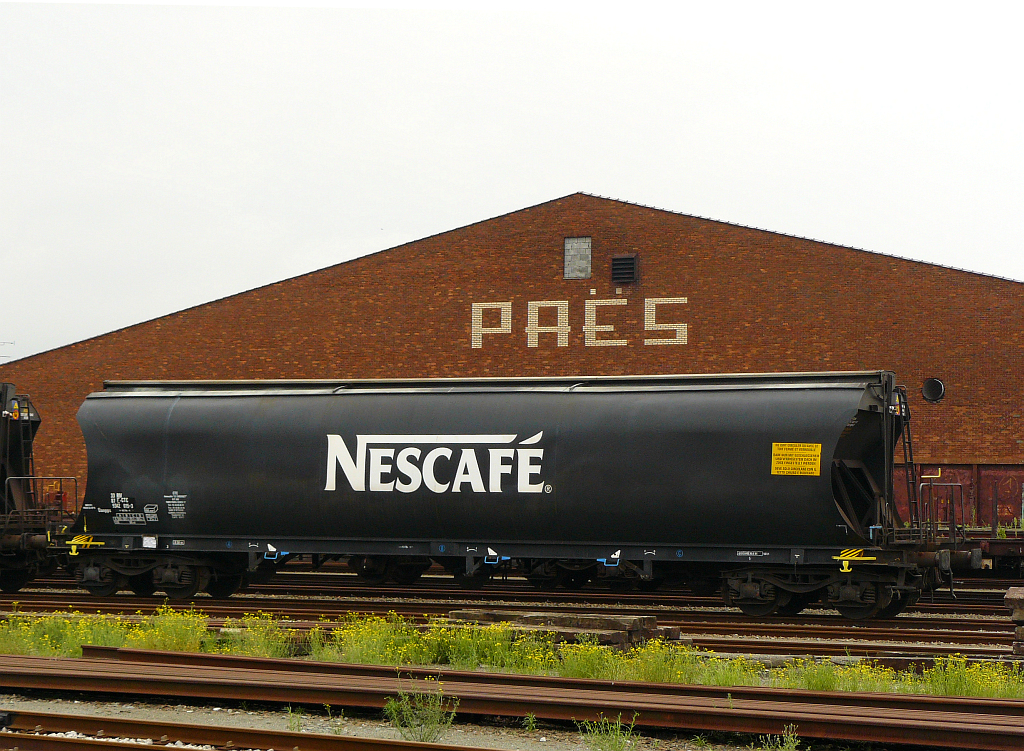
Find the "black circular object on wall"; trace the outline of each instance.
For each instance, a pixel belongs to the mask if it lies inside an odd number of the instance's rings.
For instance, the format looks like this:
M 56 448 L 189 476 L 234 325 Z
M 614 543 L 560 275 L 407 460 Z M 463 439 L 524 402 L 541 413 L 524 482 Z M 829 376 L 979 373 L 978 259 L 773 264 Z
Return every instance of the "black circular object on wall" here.
M 945 387 L 943 382 L 937 378 L 928 378 L 923 383 L 921 391 L 923 398 L 930 403 L 938 403 L 945 397 Z

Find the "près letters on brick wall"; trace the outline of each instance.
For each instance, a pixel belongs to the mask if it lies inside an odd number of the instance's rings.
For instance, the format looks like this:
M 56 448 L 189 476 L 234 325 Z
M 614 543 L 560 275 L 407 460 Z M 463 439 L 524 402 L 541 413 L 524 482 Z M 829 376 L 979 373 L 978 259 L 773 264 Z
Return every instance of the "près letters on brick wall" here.
M 602 315 L 608 308 L 635 305 L 627 298 L 618 297 L 609 299 L 586 299 L 583 303 L 581 331 L 584 345 L 589 347 L 624 346 L 641 342 L 645 345 L 685 345 L 688 341 L 688 325 L 680 320 L 683 316 L 681 306 L 688 302 L 686 297 L 647 298 L 643 300 L 643 331 L 656 334 L 632 339 Z M 522 331 L 525 335 L 526 345 L 533 348 L 543 346 L 568 347 L 573 330 L 570 301 L 564 300 L 527 301 L 525 314 L 526 324 Z M 471 310 L 471 348 L 481 348 L 494 337 L 512 335 L 515 312 L 512 301 L 499 302 L 473 302 Z M 547 322 L 541 325 L 542 316 Z

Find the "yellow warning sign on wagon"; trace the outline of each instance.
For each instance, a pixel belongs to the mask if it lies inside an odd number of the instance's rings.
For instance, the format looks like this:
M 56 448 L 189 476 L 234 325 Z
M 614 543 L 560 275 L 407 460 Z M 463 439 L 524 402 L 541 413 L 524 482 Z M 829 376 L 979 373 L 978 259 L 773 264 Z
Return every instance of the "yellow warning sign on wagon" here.
M 772 443 L 772 456 L 771 475 L 781 475 L 820 476 L 821 453 L 822 443 Z

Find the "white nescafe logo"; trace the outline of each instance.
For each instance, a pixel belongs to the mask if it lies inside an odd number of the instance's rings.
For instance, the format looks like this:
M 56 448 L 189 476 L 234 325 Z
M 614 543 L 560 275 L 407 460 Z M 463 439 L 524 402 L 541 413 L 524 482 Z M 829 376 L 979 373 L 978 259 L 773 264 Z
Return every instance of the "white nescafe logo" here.
M 467 486 L 471 492 L 501 493 L 503 476 L 516 479 L 516 490 L 520 493 L 552 492 L 540 478 L 544 449 L 534 447 L 542 439 L 543 431 L 510 446 L 516 442 L 517 434 L 413 435 L 357 435 L 355 451 L 351 453 L 341 435 L 327 434 L 326 491 L 335 491 L 337 470 L 340 466 L 352 490 L 412 493 L 424 486 L 433 493 L 460 492 Z M 438 469 L 455 462 L 455 472 L 450 482 L 437 479 Z M 482 466 L 486 468 L 487 483 L 485 484 Z

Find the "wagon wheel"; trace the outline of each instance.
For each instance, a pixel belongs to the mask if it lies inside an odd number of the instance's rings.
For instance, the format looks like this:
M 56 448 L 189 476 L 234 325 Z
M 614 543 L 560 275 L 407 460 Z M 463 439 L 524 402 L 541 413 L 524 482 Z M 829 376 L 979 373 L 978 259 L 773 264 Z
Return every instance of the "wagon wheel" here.
M 128 577 L 128 586 L 135 595 L 144 597 L 153 595 L 156 590 L 156 585 L 153 580 L 153 573 L 151 571 Z
M 900 614 L 910 604 L 906 598 L 899 598 L 893 597 L 888 605 L 878 611 L 873 617 L 880 619 L 889 619 L 894 618 Z
M 875 582 L 869 582 L 864 593 L 873 588 L 875 592 L 875 601 L 868 603 L 837 603 L 832 606 L 844 617 L 851 620 L 862 620 L 877 616 L 892 603 L 892 593 L 888 586 L 881 585 Z
M 235 575 L 221 575 L 215 579 L 211 579 L 204 590 L 215 599 L 226 599 L 243 588 L 246 582 L 243 574 Z
M 762 617 L 774 614 L 782 607 L 788 605 L 792 597 L 792 593 L 787 591 L 774 588 L 774 597 L 764 600 L 742 600 L 736 599 L 732 602 L 746 615 L 752 617 Z
M 8 570 L 4 571 L 0 571 L 0 591 L 7 593 L 15 593 L 27 584 L 32 579 L 32 575 L 29 571 L 21 570 Z
M 87 584 L 83 583 L 82 585 L 92 596 L 105 597 L 113 595 L 128 585 L 127 579 L 124 575 L 111 571 L 112 576 L 109 581 L 101 582 L 91 582 Z
M 188 599 L 193 597 L 207 586 L 210 578 L 209 570 L 200 566 L 189 565 L 181 568 L 180 579 L 186 579 L 186 582 L 174 584 L 163 584 L 159 586 L 165 593 L 169 599 Z

